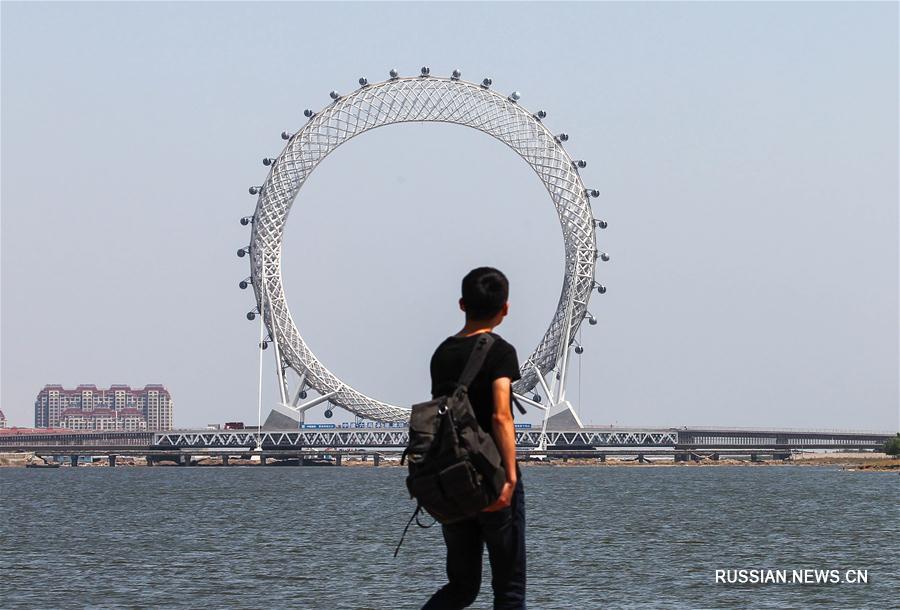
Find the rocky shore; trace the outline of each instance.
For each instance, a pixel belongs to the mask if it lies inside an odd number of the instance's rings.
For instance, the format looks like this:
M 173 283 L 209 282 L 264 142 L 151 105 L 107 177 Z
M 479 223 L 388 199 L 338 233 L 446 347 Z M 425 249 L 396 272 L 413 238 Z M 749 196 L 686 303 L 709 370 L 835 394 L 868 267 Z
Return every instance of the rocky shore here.
M 557 467 L 575 467 L 579 466 L 608 467 L 658 468 L 663 467 L 688 468 L 698 468 L 728 466 L 763 467 L 820 466 L 832 466 L 849 471 L 900 471 L 900 459 L 881 453 L 848 453 L 826 454 L 819 453 L 815 454 L 796 454 L 785 460 L 766 460 L 752 461 L 747 458 L 722 458 L 718 460 L 704 459 L 699 461 L 675 462 L 670 458 L 650 458 L 641 462 L 633 458 L 607 458 L 606 463 L 593 459 L 581 459 L 553 460 L 549 462 L 533 461 L 521 462 L 525 466 L 540 467 L 544 466 Z
M 752 461 L 746 458 L 723 458 L 716 460 L 705 458 L 698 461 L 674 462 L 671 456 L 646 456 L 642 459 L 631 457 L 608 457 L 604 462 L 594 458 L 555 458 L 548 460 L 528 459 L 520 462 L 523 467 L 612 467 L 655 468 L 666 467 L 697 468 L 725 466 L 768 467 L 807 466 L 830 466 L 849 471 L 900 471 L 900 458 L 892 457 L 882 453 L 810 453 L 794 453 L 789 459 Z M 49 463 L 32 452 L 0 453 L 0 467 L 24 467 Z M 341 467 L 373 467 L 372 457 L 364 459 L 359 456 L 343 455 Z M 144 457 L 117 456 L 116 467 L 147 467 L 147 461 Z M 211 467 L 222 466 L 222 459 L 218 457 L 196 457 L 191 465 L 195 467 Z M 231 457 L 228 462 L 228 466 L 260 466 L 260 460 Z M 394 456 L 383 456 L 380 460 L 379 467 L 400 467 L 399 458 Z M 334 466 L 334 460 L 310 458 L 303 461 L 306 466 Z M 107 459 L 97 459 L 96 461 L 79 463 L 79 468 L 109 467 Z M 267 466 L 279 466 L 298 465 L 296 460 L 279 461 L 269 458 Z M 153 467 L 178 466 L 174 461 L 154 462 Z M 72 467 L 64 460 L 61 467 Z

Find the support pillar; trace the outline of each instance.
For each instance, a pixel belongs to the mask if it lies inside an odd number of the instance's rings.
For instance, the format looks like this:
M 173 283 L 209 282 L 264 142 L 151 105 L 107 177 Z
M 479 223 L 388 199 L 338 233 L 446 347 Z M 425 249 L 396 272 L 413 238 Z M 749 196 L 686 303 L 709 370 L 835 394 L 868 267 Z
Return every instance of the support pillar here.
M 189 466 L 191 462 L 191 456 L 189 455 L 182 455 L 180 458 L 179 465 L 182 466 Z
M 380 454 L 377 453 L 373 455 L 373 463 L 375 467 L 379 467 L 381 458 Z
M 341 466 L 342 462 L 342 456 L 339 452 L 335 457 L 335 465 L 337 466 Z
M 147 455 L 146 457 L 145 455 L 146 466 L 150 467 L 155 465 L 155 459 L 153 456 Z
M 260 465 L 265 466 L 267 463 L 267 457 L 265 456 L 260 456 Z
M 228 455 L 224 455 L 221 457 L 222 465 L 224 466 L 228 466 L 229 464 L 229 457 Z
M 754 462 L 759 462 L 761 461 L 758 453 L 751 453 L 750 457 L 750 461 L 756 463 Z
M 111 467 L 115 467 L 116 463 L 116 458 L 117 456 L 113 454 L 109 454 L 111 455 L 108 455 L 108 465 Z
M 79 466 L 78 465 L 78 457 L 77 455 L 73 455 L 71 456 L 70 457 L 70 466 L 75 467 Z

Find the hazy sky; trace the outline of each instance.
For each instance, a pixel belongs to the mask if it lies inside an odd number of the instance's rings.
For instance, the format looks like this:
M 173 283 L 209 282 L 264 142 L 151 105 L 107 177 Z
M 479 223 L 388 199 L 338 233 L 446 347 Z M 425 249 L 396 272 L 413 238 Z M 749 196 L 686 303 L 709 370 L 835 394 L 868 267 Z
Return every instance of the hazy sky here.
M 585 353 L 574 362 L 569 393 L 585 420 L 596 424 L 761 426 L 898 429 L 898 7 L 897 3 L 473 4 L 163 4 L 153 3 L 47 4 L 2 2 L 2 392 L 0 406 L 14 425 L 32 424 L 34 396 L 44 384 L 165 383 L 173 393 L 177 427 L 256 418 L 258 326 L 244 319 L 253 297 L 236 286 L 250 268 L 234 251 L 248 243 L 248 231 L 237 222 L 256 205 L 246 189 L 266 176 L 260 159 L 281 151 L 280 132 L 304 125 L 303 109 L 325 107 L 329 90 L 352 91 L 359 76 L 381 81 L 393 66 L 409 76 L 426 64 L 439 76 L 460 67 L 466 80 L 490 76 L 501 93 L 520 90 L 525 108 L 548 110 L 548 127 L 571 134 L 567 149 L 590 163 L 581 175 L 602 193 L 593 210 L 610 224 L 598 244 L 612 256 L 596 273 L 609 290 L 589 303 L 600 324 L 582 329 Z M 301 332 L 324 364 L 368 395 L 405 405 L 428 397 L 427 362 L 436 343 L 459 328 L 458 281 L 473 266 L 489 263 L 511 277 L 511 315 L 498 330 L 527 357 L 545 330 L 559 295 L 563 270 L 561 232 L 549 198 L 531 169 L 505 146 L 474 130 L 448 125 L 403 125 L 368 133 L 339 149 L 316 170 L 298 198 L 288 223 L 283 265 L 288 300 Z M 271 349 L 265 361 L 266 404 L 276 400 Z

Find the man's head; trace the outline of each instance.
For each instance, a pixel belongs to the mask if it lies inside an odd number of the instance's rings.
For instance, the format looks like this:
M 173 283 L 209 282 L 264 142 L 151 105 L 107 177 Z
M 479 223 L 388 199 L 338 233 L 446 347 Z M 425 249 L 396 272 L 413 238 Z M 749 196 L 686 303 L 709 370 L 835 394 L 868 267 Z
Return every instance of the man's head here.
M 461 310 L 465 311 L 467 320 L 483 321 L 496 320 L 495 326 L 508 313 L 509 282 L 505 275 L 499 270 L 489 267 L 479 267 L 469 272 L 462 280 L 462 297 L 459 302 Z

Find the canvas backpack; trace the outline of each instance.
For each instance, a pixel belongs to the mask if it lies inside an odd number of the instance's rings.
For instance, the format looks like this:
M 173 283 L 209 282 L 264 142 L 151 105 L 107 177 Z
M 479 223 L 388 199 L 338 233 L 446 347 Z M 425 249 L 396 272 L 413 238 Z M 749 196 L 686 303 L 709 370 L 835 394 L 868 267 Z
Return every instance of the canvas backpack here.
M 418 501 L 417 511 L 422 508 L 444 525 L 475 516 L 498 498 L 506 479 L 501 457 L 494 440 L 478 423 L 468 396 L 468 387 L 479 371 L 495 339 L 490 334 L 484 333 L 479 336 L 453 393 L 413 406 L 409 426 L 409 441 L 403 457 L 408 461 L 409 472 L 406 482 L 410 495 Z

